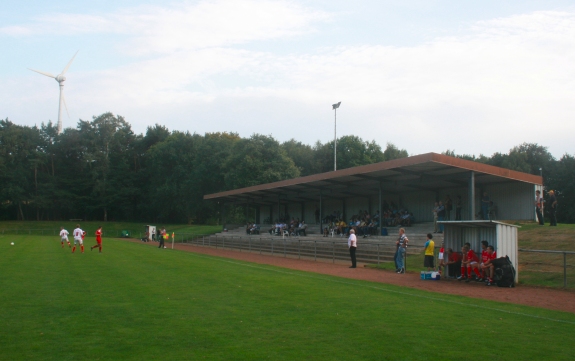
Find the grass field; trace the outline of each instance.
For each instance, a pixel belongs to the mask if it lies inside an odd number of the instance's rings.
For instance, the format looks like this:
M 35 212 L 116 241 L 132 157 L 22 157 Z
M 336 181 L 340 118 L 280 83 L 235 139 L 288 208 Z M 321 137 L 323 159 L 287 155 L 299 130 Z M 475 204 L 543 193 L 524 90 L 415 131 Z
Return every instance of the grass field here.
M 68 248 L 61 249 L 58 237 L 0 235 L 0 303 L 0 360 L 258 360 L 262 359 L 283 360 L 309 359 L 318 360 L 386 360 L 471 359 L 510 360 L 573 359 L 572 337 L 575 332 L 575 315 L 566 313 L 454 296 L 448 296 L 368 282 L 350 280 L 152 247 L 114 239 L 104 239 L 104 253 L 91 252 L 72 254 Z

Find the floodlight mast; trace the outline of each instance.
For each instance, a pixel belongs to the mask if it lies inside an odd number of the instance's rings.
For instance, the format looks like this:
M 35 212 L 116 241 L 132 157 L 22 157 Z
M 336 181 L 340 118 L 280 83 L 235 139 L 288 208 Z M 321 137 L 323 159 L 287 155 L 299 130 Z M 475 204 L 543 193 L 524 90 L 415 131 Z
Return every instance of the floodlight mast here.
M 78 52 L 78 50 L 69 62 L 64 69 L 61 74 L 55 76 L 49 73 L 44 72 L 36 70 L 29 68 L 28 69 L 38 73 L 55 79 L 59 84 L 60 93 L 59 94 L 58 120 L 57 129 L 57 133 L 60 134 L 62 133 L 62 104 L 67 108 L 63 92 L 64 84 L 63 84 L 66 79 L 64 75 L 66 73 Z M 69 117 L 69 112 L 68 115 Z
M 337 125 L 337 108 L 339 108 L 341 101 L 337 103 L 332 105 L 334 111 L 334 171 L 338 170 L 337 169 L 337 137 L 336 133 Z

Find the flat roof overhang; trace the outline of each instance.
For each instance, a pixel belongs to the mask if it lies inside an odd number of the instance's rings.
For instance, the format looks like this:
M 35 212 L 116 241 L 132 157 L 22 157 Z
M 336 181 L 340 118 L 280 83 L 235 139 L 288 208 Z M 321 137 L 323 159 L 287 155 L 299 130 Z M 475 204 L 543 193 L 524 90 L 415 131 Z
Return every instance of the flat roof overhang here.
M 339 199 L 353 197 L 370 197 L 378 194 L 380 183 L 384 194 L 403 194 L 422 191 L 436 192 L 452 188 L 468 187 L 471 170 L 475 175 L 475 185 L 480 188 L 485 186 L 503 183 L 522 182 L 537 185 L 542 185 L 542 177 L 525 173 L 435 153 L 428 153 L 420 155 L 323 173 L 281 181 L 205 195 L 204 200 L 216 200 L 228 203 L 247 203 L 265 205 L 299 202 L 318 201 L 320 192 L 324 199 Z
M 437 221 L 438 224 L 450 225 L 454 225 L 458 227 L 467 228 L 493 228 L 497 225 L 503 225 L 517 228 L 521 228 L 521 226 L 511 224 L 498 221 L 488 220 L 467 220 L 463 221 Z

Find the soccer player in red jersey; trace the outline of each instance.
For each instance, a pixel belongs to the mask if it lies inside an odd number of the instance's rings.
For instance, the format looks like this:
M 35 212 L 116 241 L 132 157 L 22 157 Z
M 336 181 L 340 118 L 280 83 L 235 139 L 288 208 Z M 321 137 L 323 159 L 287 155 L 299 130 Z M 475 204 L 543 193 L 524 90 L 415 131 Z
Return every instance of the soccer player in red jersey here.
M 466 279 L 467 261 L 467 257 L 468 251 L 470 247 L 469 243 L 467 243 L 462 247 L 461 252 L 462 256 L 461 265 L 461 273 L 459 277 L 457 277 L 457 280 L 461 281 Z
M 483 264 L 482 268 L 485 274 L 486 272 L 487 274 L 487 284 L 485 285 L 489 286 L 492 285 L 493 281 L 494 267 L 492 261 L 497 258 L 496 251 L 494 251 L 494 247 L 492 246 L 488 246 L 487 251 L 489 254 L 489 259 Z
M 473 272 L 476 276 L 477 281 L 481 281 L 483 280 L 480 273 L 479 272 L 479 264 L 478 262 L 479 260 L 476 254 L 472 249 L 468 248 L 467 255 L 467 262 L 466 260 L 467 268 L 467 274 L 468 278 L 467 278 L 466 282 L 470 282 L 472 278 L 471 272 L 474 271 Z
M 487 275 L 483 272 L 485 270 L 484 269 L 483 265 L 489 260 L 488 243 L 486 240 L 482 240 L 484 241 L 481 241 L 481 249 L 482 247 L 481 256 L 481 263 L 479 267 L 480 268 L 482 272 L 481 273 L 484 279 L 487 279 Z
M 86 232 L 85 232 L 81 229 L 79 223 L 74 230 L 73 232 L 74 242 L 74 246 L 72 249 L 72 253 L 74 253 L 76 248 L 76 244 L 80 244 L 82 253 L 84 253 L 83 239 Z
M 101 240 L 102 232 L 102 226 L 99 226 L 95 233 L 96 237 L 97 244 L 91 247 L 91 251 L 92 250 L 95 248 L 99 248 L 99 253 L 102 253 L 102 238 Z

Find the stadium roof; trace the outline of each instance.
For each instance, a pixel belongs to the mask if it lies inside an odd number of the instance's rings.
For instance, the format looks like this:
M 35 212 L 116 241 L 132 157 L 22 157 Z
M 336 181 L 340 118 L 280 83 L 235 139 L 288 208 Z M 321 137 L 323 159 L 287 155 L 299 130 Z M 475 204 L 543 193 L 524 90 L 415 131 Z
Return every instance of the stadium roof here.
M 543 177 L 440 154 L 427 153 L 421 155 L 323 173 L 281 181 L 227 191 L 205 195 L 203 199 L 223 201 L 227 203 L 276 204 L 280 202 L 295 202 L 318 201 L 320 190 L 323 198 L 341 199 L 351 197 L 370 197 L 378 194 L 381 181 L 382 191 L 387 194 L 403 194 L 412 192 L 427 191 L 438 192 L 446 189 L 468 187 L 470 175 L 470 171 L 474 171 L 476 188 L 502 183 L 519 182 L 541 185 Z

